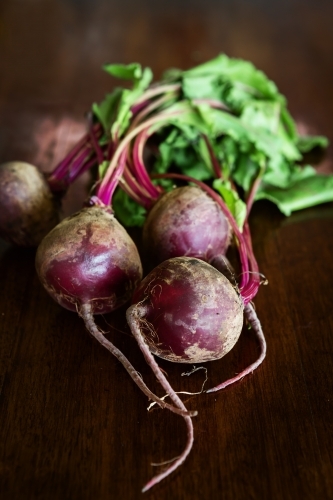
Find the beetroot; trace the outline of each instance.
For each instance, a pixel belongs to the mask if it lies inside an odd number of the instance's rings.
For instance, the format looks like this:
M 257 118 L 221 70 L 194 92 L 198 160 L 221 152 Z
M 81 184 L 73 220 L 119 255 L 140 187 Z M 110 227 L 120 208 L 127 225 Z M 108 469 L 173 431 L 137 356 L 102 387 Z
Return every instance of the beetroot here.
M 91 124 L 89 133 L 82 138 L 59 164 L 49 173 L 44 175 L 37 167 L 25 162 L 13 161 L 0 165 L 0 236 L 11 243 L 20 246 L 37 246 L 45 235 L 59 222 L 59 210 L 61 198 L 72 183 L 80 176 L 96 164 L 98 155 L 94 147 L 102 133 L 101 125 Z
M 225 254 L 230 242 L 231 232 L 229 222 L 215 201 L 205 192 L 197 186 L 184 186 L 175 189 L 161 196 L 153 206 L 148 215 L 143 230 L 143 244 L 145 252 L 153 263 L 157 264 L 172 257 L 184 256 L 195 257 L 209 262 L 218 255 Z
M 201 218 L 201 213 L 196 203 L 182 204 L 182 195 L 176 197 L 178 208 L 173 204 L 172 196 L 163 203 L 163 196 L 156 204 L 149 215 L 151 219 L 146 225 L 144 239 L 145 246 L 149 253 L 151 261 L 161 261 L 161 255 L 166 256 L 162 246 L 166 245 L 169 253 L 175 249 L 167 242 L 168 238 L 178 242 L 179 255 L 195 255 L 193 248 L 198 250 L 197 257 L 208 262 L 219 271 L 225 275 L 234 286 L 238 288 L 243 303 L 246 320 L 253 330 L 260 345 L 260 353 L 257 359 L 235 376 L 206 392 L 213 392 L 222 389 L 251 373 L 262 363 L 266 355 L 266 342 L 260 322 L 250 301 L 256 294 L 261 283 L 267 283 L 266 279 L 261 275 L 253 252 L 249 227 L 246 220 L 242 232 L 239 228 L 232 214 L 220 196 L 207 185 L 197 180 L 181 174 L 163 174 L 155 177 L 162 178 L 172 178 L 194 183 L 211 201 L 210 206 L 213 201 L 225 217 L 233 231 L 237 244 L 242 271 L 239 286 L 236 282 L 236 277 L 231 265 L 221 249 L 222 245 L 211 245 L 205 253 L 205 245 L 200 246 L 200 233 L 206 235 L 206 244 L 209 245 L 209 238 L 211 233 L 211 241 L 219 242 L 215 233 L 216 221 L 213 211 L 210 217 L 202 218 L 206 224 L 200 224 Z M 196 215 L 194 218 L 191 214 L 191 207 L 194 206 Z M 152 237 L 153 242 L 149 249 L 149 236 Z M 187 226 L 181 222 L 186 221 L 192 222 Z M 176 222 L 174 227 L 170 226 L 170 221 Z M 174 236 L 180 234 L 180 239 Z M 184 210 L 179 211 L 181 205 Z M 199 245 L 195 244 L 198 239 Z
M 170 361 L 188 363 L 199 363 L 219 359 L 231 350 L 238 339 L 242 329 L 243 321 L 243 302 L 238 294 L 227 278 L 210 265 L 196 258 L 178 257 L 163 262 L 152 271 L 141 283 L 134 295 L 133 300 L 142 313 L 141 331 L 151 351 L 155 354 Z
M 9 242 L 21 246 L 37 246 L 41 240 L 59 221 L 57 204 L 43 175 L 38 169 L 29 163 L 19 162 L 10 162 L 0 165 L 0 236 Z
M 36 259 L 36 269 L 41 282 L 53 299 L 65 308 L 77 312 L 83 319 L 90 334 L 94 337 L 120 361 L 138 386 L 149 398 L 157 402 L 161 407 L 165 407 L 184 416 L 189 414 L 186 410 L 175 408 L 161 400 L 151 392 L 143 382 L 141 377 L 125 357 L 112 343 L 107 340 L 95 324 L 93 315 L 112 312 L 130 300 L 134 289 L 140 281 L 142 274 L 142 268 L 139 254 L 133 241 L 125 230 L 114 217 L 110 209 L 104 206 L 94 206 L 89 208 L 85 208 L 73 215 L 65 219 L 52 230 L 42 241 L 37 250 Z
M 38 249 L 36 257 L 36 267 L 40 280 L 52 298 L 65 308 L 79 312 L 84 304 L 88 304 L 93 314 L 112 312 L 129 300 L 142 275 L 141 263 L 136 246 L 124 229 L 106 208 L 96 206 L 83 209 L 79 212 L 65 219 L 52 230 L 43 240 Z
M 217 359 L 225 355 L 233 346 L 241 333 L 243 321 L 243 302 L 226 277 L 207 263 L 195 258 L 185 257 L 176 257 L 165 261 L 151 271 L 144 279 L 135 293 L 133 299 L 134 304 L 126 311 L 127 320 L 133 334 L 149 365 L 174 404 L 180 408 L 184 408 L 179 398 L 169 384 L 151 353 L 174 362 L 197 363 Z M 184 417 L 187 425 L 187 443 L 184 450 L 168 469 L 154 477 L 145 487 L 144 491 L 163 479 L 183 463 L 190 451 L 193 443 L 193 431 L 190 417 Z

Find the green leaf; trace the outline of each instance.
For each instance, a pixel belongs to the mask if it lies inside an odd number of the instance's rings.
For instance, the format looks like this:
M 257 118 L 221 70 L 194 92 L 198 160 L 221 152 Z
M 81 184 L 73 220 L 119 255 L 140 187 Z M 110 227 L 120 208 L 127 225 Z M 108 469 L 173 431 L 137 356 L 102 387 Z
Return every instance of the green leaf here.
M 284 129 L 284 132 L 291 141 L 295 142 L 297 139 L 297 134 L 296 125 L 293 119 L 290 114 L 286 108 L 287 107 L 282 107 L 281 112 L 281 122 Z
M 236 117 L 230 114 L 220 110 L 214 109 L 207 105 L 200 104 L 197 107 L 201 117 L 207 127 L 207 135 L 211 137 L 216 137 L 220 135 L 228 135 L 244 146 L 244 144 L 247 148 L 252 139 L 250 130 Z
M 220 193 L 220 194 L 234 217 L 239 228 L 242 229 L 246 218 L 246 205 L 240 198 L 237 192 L 232 187 L 230 181 L 225 181 L 219 178 L 214 180 L 213 184 L 213 188 Z
M 214 177 L 214 171 L 210 154 L 208 149 L 207 144 L 203 136 L 199 136 L 198 140 L 194 145 L 194 147 L 198 155 L 201 159 L 203 163 L 206 167 L 210 177 Z M 214 150 L 214 146 L 212 145 L 213 150 Z
M 329 143 L 328 139 L 326 137 L 322 136 L 299 136 L 297 139 L 297 146 L 299 150 L 303 153 L 307 153 L 316 148 L 324 149 L 328 147 Z
M 216 58 L 189 70 L 183 73 L 185 78 L 212 75 L 216 78 L 220 78 L 231 83 L 235 87 L 242 89 L 252 96 L 260 98 L 264 97 L 270 99 L 278 100 L 284 102 L 284 97 L 279 93 L 275 84 L 261 71 L 254 67 L 253 63 L 239 59 L 230 58 L 224 54 L 220 54 Z
M 270 79 L 250 62 L 221 55 L 188 71 L 170 69 L 156 86 L 170 82 L 178 82 L 182 87 L 180 93 L 174 92 L 168 101 L 167 95 L 152 117 L 157 116 L 158 121 L 150 126 L 149 134 L 156 136 L 159 151 L 153 166 L 153 172 L 176 171 L 204 181 L 210 181 L 215 177 L 210 152 L 204 139 L 206 137 L 221 169 L 224 181 L 214 181 L 214 185 L 229 207 L 241 228 L 247 211 L 245 205 L 231 185 L 235 183 L 247 194 L 259 175 L 262 179 L 255 199 L 266 198 L 277 204 L 283 213 L 288 214 L 297 209 L 331 198 L 332 189 L 330 177 L 318 176 L 311 167 L 300 168 L 297 164 L 304 154 L 316 147 L 325 148 L 329 143 L 323 136 L 299 137 L 295 123 L 287 109 L 287 101 Z M 133 105 L 145 99 L 144 95 L 152 80 L 152 71 L 148 68 L 143 69 L 139 63 L 126 65 L 118 64 L 107 65 L 103 68 L 112 76 L 126 80 L 131 88 L 117 88 L 99 104 L 93 103 L 93 114 L 102 124 L 106 133 L 100 140 L 101 145 L 108 138 L 110 131 L 112 137 L 118 139 L 124 136 L 131 122 Z M 123 223 L 127 225 L 142 225 L 146 212 L 121 191 L 117 190 L 113 200 L 115 209 Z M 99 168 L 101 177 L 105 175 L 106 161 Z M 173 183 L 169 180 L 162 180 L 167 190 Z
M 111 93 L 106 95 L 103 101 L 99 104 L 93 102 L 92 109 L 94 114 L 103 126 L 105 132 L 109 133 L 111 129 L 111 126 L 115 118 L 117 111 L 118 106 L 122 95 L 122 88 L 117 88 Z
M 108 64 L 103 67 L 106 72 L 113 76 L 123 79 L 127 79 L 132 81 L 132 89 L 118 89 L 117 94 L 116 109 L 112 106 L 112 114 L 108 109 L 113 103 L 108 101 L 108 97 L 101 105 L 104 113 L 100 113 L 103 119 L 103 127 L 107 124 L 107 128 L 111 130 L 112 137 L 114 138 L 122 136 L 128 127 L 132 116 L 131 108 L 137 100 L 149 86 L 153 77 L 152 71 L 149 67 L 142 70 L 141 65 L 137 63 L 133 63 L 128 65 L 116 64 Z
M 135 101 L 141 94 L 140 92 L 124 89 L 122 92 L 117 111 L 117 115 L 111 126 L 111 134 L 114 139 L 121 137 L 129 126 L 132 115 L 131 108 Z
M 260 169 L 260 163 L 254 155 L 242 154 L 240 153 L 235 159 L 235 163 L 231 177 L 232 177 L 238 186 L 242 187 L 245 192 L 249 191 L 252 185 L 255 178 L 259 175 Z
M 99 164 L 98 168 L 99 178 L 103 178 L 109 166 L 110 163 L 111 162 L 106 160 Z
M 183 72 L 181 69 L 175 68 L 169 68 L 163 73 L 162 80 L 164 82 L 170 82 L 179 81 L 181 78 L 183 74 Z
M 287 188 L 290 182 L 291 172 L 291 167 L 290 162 L 286 161 L 282 156 L 278 155 L 270 159 L 267 164 L 267 168 L 263 176 L 263 181 L 276 187 L 283 188 Z
M 102 67 L 106 72 L 115 77 L 122 79 L 138 80 L 142 78 L 142 69 L 140 63 L 132 63 L 127 65 L 121 64 L 107 64 Z
M 215 74 L 197 75 L 188 75 L 185 73 L 182 79 L 182 89 L 185 97 L 192 100 L 195 99 L 203 99 L 222 100 L 226 84 L 218 80 Z
M 142 69 L 141 65 L 137 63 L 130 64 L 104 64 L 103 69 L 110 75 L 114 76 L 123 80 L 132 80 L 134 84 L 134 88 L 147 88 L 151 81 L 153 76 L 152 72 L 150 68 L 146 68 Z
M 248 126 L 251 127 L 253 134 L 253 129 L 261 131 L 261 134 L 266 135 L 268 139 L 276 144 L 275 148 L 289 160 L 299 160 L 301 156 L 293 140 L 287 135 L 286 130 L 281 122 L 281 114 L 282 110 L 280 102 L 268 101 L 253 101 L 245 107 L 240 117 L 241 121 Z
M 153 170 L 155 172 L 164 173 L 171 169 L 178 169 L 184 174 L 195 178 L 199 180 L 208 180 L 212 177 L 212 173 L 203 156 L 200 151 L 201 147 L 200 138 L 196 136 L 194 141 L 189 141 L 188 138 L 191 129 L 182 126 L 180 129 L 172 129 L 172 133 L 169 134 L 165 141 L 159 145 L 160 156 L 155 163 Z
M 267 199 L 276 204 L 280 210 L 284 215 L 289 216 L 292 212 L 314 206 L 323 203 L 333 201 L 333 175 L 320 175 L 315 173 L 314 169 L 308 167 L 300 177 L 294 176 L 290 184 L 287 188 L 281 189 L 275 187 L 268 184 L 263 184 L 257 193 L 256 199 Z
M 115 193 L 112 200 L 112 206 L 114 210 L 116 218 L 125 226 L 130 227 L 143 225 L 146 217 L 146 209 L 139 205 L 133 200 L 122 190 L 118 188 Z

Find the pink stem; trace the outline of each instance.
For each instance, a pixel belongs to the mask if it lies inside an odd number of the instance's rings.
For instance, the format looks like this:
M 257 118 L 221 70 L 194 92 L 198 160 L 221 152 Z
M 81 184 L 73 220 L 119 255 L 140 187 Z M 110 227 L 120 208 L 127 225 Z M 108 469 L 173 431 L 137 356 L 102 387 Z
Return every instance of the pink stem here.
M 109 178 L 109 182 L 107 184 L 101 185 L 98 191 L 97 196 L 102 200 L 105 205 L 111 205 L 114 192 L 123 174 L 126 164 L 127 152 L 126 148 L 121 154 L 117 165 L 112 172 L 112 174 Z
M 231 112 L 230 108 L 228 108 L 228 106 L 220 101 L 211 99 L 203 98 L 201 99 L 193 99 L 193 101 L 192 102 L 197 105 L 204 104 L 208 105 L 213 108 L 218 109 L 220 109 L 226 111 Z
M 109 341 L 105 337 L 98 328 L 95 323 L 92 311 L 91 304 L 88 303 L 81 306 L 79 310 L 79 314 L 82 318 L 88 331 L 99 343 L 113 354 L 124 367 L 131 377 L 132 379 L 146 396 L 157 403 L 162 408 L 166 408 L 175 413 L 190 419 L 190 416 L 196 416 L 197 412 L 188 412 L 184 405 L 182 407 L 177 403 L 175 407 L 167 403 L 151 392 L 143 381 L 141 377 L 121 351 L 117 348 Z
M 149 209 L 155 201 L 155 198 L 152 198 L 142 187 L 133 176 L 130 170 L 126 164 L 122 179 L 120 181 L 123 190 L 140 205 L 141 205 L 147 209 Z
M 89 135 L 91 142 L 92 145 L 97 157 L 98 163 L 98 164 L 102 164 L 104 160 L 104 153 L 99 144 L 96 136 L 96 132 L 92 122 L 89 129 Z
M 148 364 L 156 377 L 174 404 L 176 406 L 184 411 L 187 411 L 185 405 L 170 385 L 151 353 L 141 333 L 141 329 L 140 328 L 142 319 L 146 313 L 145 306 L 133 305 L 126 312 L 127 321 L 133 335 L 137 341 L 140 348 Z M 161 473 L 155 476 L 146 484 L 142 490 L 143 493 L 148 490 L 153 486 L 165 478 L 178 468 L 185 460 L 192 448 L 194 439 L 193 434 L 193 424 L 190 416 L 183 416 L 187 429 L 187 442 L 183 451 L 167 469 Z
M 119 144 L 114 153 L 109 166 L 99 188 L 97 195 L 100 196 L 100 193 L 107 189 L 107 186 L 112 178 L 113 174 L 121 155 L 126 151 L 132 139 L 138 135 L 142 131 L 148 127 L 155 125 L 155 126 L 159 127 L 163 126 L 165 121 L 169 121 L 170 117 L 177 116 L 183 112 L 181 111 L 174 111 L 169 113 L 163 112 L 152 117 L 148 119 L 143 123 L 140 124 L 132 130 L 127 133 Z
M 249 303 L 245 305 L 244 311 L 246 318 L 251 326 L 251 327 L 256 335 L 260 348 L 260 354 L 256 361 L 243 370 L 238 374 L 235 377 L 231 378 L 215 387 L 208 390 L 205 392 L 210 393 L 215 392 L 225 388 L 230 385 L 240 380 L 246 376 L 254 371 L 263 361 L 265 359 L 267 346 L 266 347 L 266 342 L 261 325 L 256 313 L 252 304 Z
M 135 103 L 132 108 L 132 112 L 134 107 L 136 106 L 140 106 L 146 101 L 150 100 L 151 98 L 161 94 L 164 94 L 172 92 L 176 92 L 180 91 L 181 87 L 181 84 L 177 83 L 173 84 L 169 84 L 152 86 L 145 91 Z
M 160 97 L 160 98 L 153 101 L 147 101 L 140 111 L 133 119 L 131 124 L 127 132 L 131 131 L 134 128 L 140 123 L 142 122 L 144 118 L 145 118 L 154 111 L 170 100 L 170 99 L 169 95 L 165 94 Z
M 65 191 L 74 180 L 80 175 L 83 165 L 90 159 L 93 152 L 90 146 L 86 146 L 82 151 L 72 162 L 69 166 L 67 170 L 63 172 L 62 177 L 55 178 L 52 173 L 48 178 L 48 182 L 50 189 L 54 192 L 61 191 Z M 94 163 L 97 161 L 94 157 Z
M 262 180 L 263 172 L 264 174 L 263 168 L 261 171 L 254 181 L 251 188 L 247 198 L 246 204 L 247 208 L 247 219 L 248 219 L 254 200 L 256 194 Z
M 71 169 L 68 175 L 68 185 L 72 183 L 80 176 L 85 172 L 89 170 L 93 165 L 97 164 L 97 160 L 95 156 L 82 164 L 75 169 Z
M 133 156 L 133 162 L 134 172 L 139 183 L 144 187 L 151 197 L 157 200 L 161 194 L 161 190 L 154 185 L 151 180 L 149 176 L 143 161 L 143 152 L 145 144 L 149 136 L 148 130 L 145 129 L 137 136 L 134 143 L 132 152 Z
M 221 167 L 215 155 L 212 147 L 211 144 L 206 135 L 203 135 L 206 145 L 208 149 L 211 160 L 213 167 L 214 172 L 217 178 L 221 178 L 222 176 Z
M 90 138 L 89 132 L 78 142 L 68 154 L 54 169 L 49 176 L 49 180 L 50 184 L 55 185 L 65 177 L 69 169 L 71 164 L 77 156 L 82 150 L 84 147 L 86 152 L 87 151 L 86 147 L 89 142 Z M 93 128 L 95 134 L 100 137 L 102 133 L 102 128 L 100 124 L 96 124 Z
M 244 238 L 247 248 L 247 252 L 250 263 L 251 273 L 250 285 L 246 292 L 246 298 L 244 295 L 246 302 L 252 300 L 257 293 L 261 282 L 260 278 L 259 267 L 256 260 L 253 250 L 252 245 L 252 240 L 250 230 L 247 220 L 244 224 L 243 232 Z

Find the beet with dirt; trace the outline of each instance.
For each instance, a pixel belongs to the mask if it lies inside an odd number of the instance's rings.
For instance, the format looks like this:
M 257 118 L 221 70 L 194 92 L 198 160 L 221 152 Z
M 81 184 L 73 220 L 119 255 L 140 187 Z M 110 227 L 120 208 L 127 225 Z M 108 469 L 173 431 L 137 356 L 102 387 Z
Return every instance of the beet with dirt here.
M 158 266 L 145 277 L 133 297 L 133 302 L 142 313 L 141 329 L 151 352 L 170 361 L 186 363 L 199 363 L 219 359 L 229 352 L 235 344 L 241 333 L 243 322 L 243 303 L 241 298 L 227 278 L 210 265 L 196 258 L 184 257 L 177 257 L 165 261 Z
M 88 304 L 93 314 L 111 312 L 130 300 L 134 290 L 140 281 L 142 274 L 141 261 L 135 244 L 126 231 L 107 208 L 95 206 L 83 209 L 75 214 L 65 219 L 52 230 L 43 240 L 38 248 L 36 258 L 36 266 L 39 277 L 43 285 L 54 300 L 67 309 L 80 312 L 83 305 Z
M 156 264 L 173 257 L 183 256 L 194 257 L 210 262 L 216 256 L 225 254 L 229 246 L 231 235 L 230 224 L 218 205 L 208 194 L 198 187 L 189 185 L 174 189 L 162 195 L 153 206 L 148 215 L 143 228 L 143 245 L 145 253 L 149 256 L 149 261 Z
M 37 246 L 45 235 L 59 222 L 58 207 L 58 203 L 51 192 L 48 184 L 43 174 L 34 166 L 28 163 L 22 162 L 8 162 L 0 165 L 0 236 L 7 241 L 16 245 L 30 247 Z

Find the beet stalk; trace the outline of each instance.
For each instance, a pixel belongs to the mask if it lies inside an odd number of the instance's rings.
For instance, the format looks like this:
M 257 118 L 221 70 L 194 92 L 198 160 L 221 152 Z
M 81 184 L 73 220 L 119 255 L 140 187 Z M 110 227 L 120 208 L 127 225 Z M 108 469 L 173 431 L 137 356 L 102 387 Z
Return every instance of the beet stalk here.
M 60 198 L 72 182 L 85 171 L 92 167 L 96 162 L 96 155 L 90 143 L 93 135 L 95 142 L 100 137 L 101 129 L 99 125 L 94 125 L 91 130 L 90 134 L 86 135 L 72 150 L 62 162 L 49 174 L 44 174 L 35 166 L 25 162 L 8 162 L 0 165 L 0 237 L 13 244 L 20 246 L 37 246 L 45 235 L 59 222 L 59 214 Z

